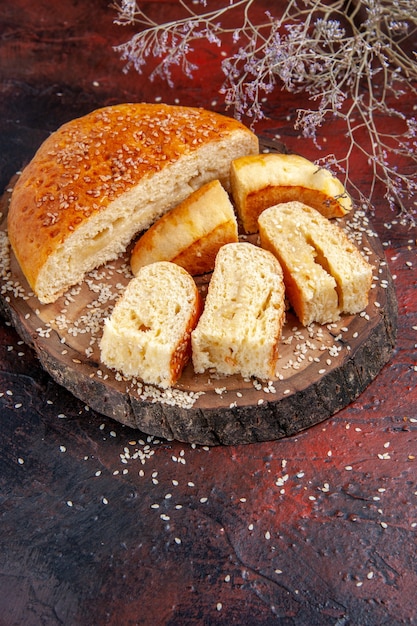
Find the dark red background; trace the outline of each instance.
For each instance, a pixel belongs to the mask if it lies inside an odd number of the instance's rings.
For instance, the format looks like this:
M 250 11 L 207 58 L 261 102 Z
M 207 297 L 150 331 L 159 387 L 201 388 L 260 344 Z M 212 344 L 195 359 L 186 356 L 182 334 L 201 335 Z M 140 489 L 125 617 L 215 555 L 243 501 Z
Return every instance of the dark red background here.
M 416 620 L 417 444 L 417 377 L 416 230 L 398 224 L 378 188 L 373 219 L 395 279 L 400 314 L 397 347 L 391 361 L 357 401 L 322 424 L 285 441 L 204 450 L 175 442 L 149 442 L 153 455 L 142 464 L 139 458 L 125 459 L 125 449 L 146 451 L 140 435 L 91 411 L 45 375 L 34 356 L 4 320 L 0 327 L 0 625 L 182 624 L 266 624 L 322 626 L 415 624 Z M 47 134 L 65 121 L 103 105 L 132 100 L 165 101 L 223 109 L 217 90 L 222 81 L 217 47 L 205 45 L 195 53 L 202 67 L 191 82 L 179 74 L 174 90 L 133 73 L 125 74 L 112 46 L 126 40 L 133 31 L 113 24 L 115 13 L 106 1 L 31 2 L 16 0 L 0 8 L 0 185 L 3 192 L 14 172 L 24 165 Z M 315 159 L 315 147 L 299 140 L 292 126 L 299 99 L 278 90 L 265 105 L 270 118 L 257 126 L 258 134 L 271 138 L 278 134 L 288 147 Z M 178 2 L 148 2 L 143 6 L 161 20 L 177 16 Z M 322 130 L 330 153 L 344 141 L 341 127 L 330 124 Z M 364 159 L 353 162 L 356 179 L 366 194 L 371 180 Z M 259 2 L 259 13 L 276 3 Z M 406 112 L 412 112 L 414 101 L 410 96 Z

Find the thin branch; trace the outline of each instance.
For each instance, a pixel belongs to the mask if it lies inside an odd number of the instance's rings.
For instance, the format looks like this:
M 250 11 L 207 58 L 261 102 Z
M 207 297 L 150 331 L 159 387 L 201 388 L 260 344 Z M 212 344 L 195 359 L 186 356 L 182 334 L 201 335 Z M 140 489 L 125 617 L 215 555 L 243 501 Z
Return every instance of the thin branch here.
M 220 47 L 226 37 L 233 40 L 235 47 L 233 54 L 220 61 L 225 78 L 220 90 L 226 105 L 232 108 L 237 118 L 250 117 L 253 125 L 265 115 L 262 99 L 278 85 L 293 93 L 304 93 L 312 107 L 298 110 L 295 126 L 318 146 L 317 131 L 330 119 L 337 118 L 345 124 L 348 143 L 344 154 L 329 155 L 328 164 L 344 169 L 346 184 L 356 190 L 360 203 L 365 200 L 350 176 L 350 162 L 355 151 L 360 151 L 367 159 L 372 177 L 370 201 L 379 180 L 386 188 L 386 196 L 392 207 L 396 205 L 401 215 L 415 225 L 417 210 L 409 210 L 403 199 L 417 193 L 417 122 L 415 117 L 405 115 L 400 108 L 405 93 L 417 95 L 417 61 L 415 52 L 403 48 L 417 34 L 417 13 L 414 6 L 415 0 L 314 0 L 289 0 L 278 16 L 266 11 L 264 21 L 253 23 L 250 12 L 257 0 L 232 0 L 225 6 L 211 10 L 205 10 L 210 0 L 179 0 L 186 17 L 159 25 L 142 11 L 135 0 L 121 0 L 113 7 L 118 13 L 117 24 L 138 24 L 139 31 L 129 40 L 115 48 L 126 63 L 125 71 L 132 67 L 142 74 L 150 57 L 158 62 L 150 74 L 150 80 L 159 75 L 172 85 L 171 68 L 176 64 L 190 79 L 197 68 L 189 57 L 200 38 Z M 377 112 L 403 122 L 406 132 L 386 131 L 386 124 L 377 119 Z M 395 162 L 400 154 L 408 165 L 406 173 L 400 173 Z M 234 28 L 226 27 L 221 21 L 233 11 Z

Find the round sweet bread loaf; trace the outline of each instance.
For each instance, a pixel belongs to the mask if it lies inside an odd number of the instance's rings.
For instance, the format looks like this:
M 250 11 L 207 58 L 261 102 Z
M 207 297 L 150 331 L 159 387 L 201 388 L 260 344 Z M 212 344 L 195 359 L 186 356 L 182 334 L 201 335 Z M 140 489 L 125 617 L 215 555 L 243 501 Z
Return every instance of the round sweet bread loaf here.
M 135 235 L 147 228 L 158 218 L 208 181 L 218 178 L 227 190 L 230 186 L 230 163 L 237 157 L 258 152 L 258 139 L 251 131 L 238 121 L 204 109 L 159 104 L 138 103 L 117 105 L 97 110 L 83 117 L 68 122 L 46 139 L 21 175 L 12 194 L 8 219 L 8 236 L 18 262 L 31 288 L 42 303 L 52 303 L 70 287 L 80 282 L 87 272 L 121 255 Z

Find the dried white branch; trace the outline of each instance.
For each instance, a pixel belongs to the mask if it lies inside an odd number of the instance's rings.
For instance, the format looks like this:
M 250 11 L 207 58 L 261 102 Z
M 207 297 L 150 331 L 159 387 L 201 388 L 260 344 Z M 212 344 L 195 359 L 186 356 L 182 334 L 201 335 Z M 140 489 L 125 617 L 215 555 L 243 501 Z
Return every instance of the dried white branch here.
M 417 95 L 417 57 L 409 44 L 417 37 L 417 13 L 414 0 L 289 0 L 278 16 L 267 12 L 262 23 L 252 21 L 251 10 L 257 0 L 232 0 L 224 7 L 208 10 L 209 0 L 179 0 L 185 17 L 166 23 L 156 23 L 145 14 L 135 0 L 123 0 L 115 7 L 118 14 L 116 24 L 137 24 L 138 32 L 125 43 L 115 48 L 126 63 L 125 70 L 132 68 L 142 74 L 150 57 L 157 63 L 150 75 L 150 79 L 160 76 L 173 86 L 172 67 L 179 66 L 185 75 L 191 79 L 197 67 L 189 58 L 197 41 L 202 39 L 221 47 L 226 37 L 234 43 L 234 53 L 220 61 L 225 79 L 220 91 L 227 106 L 232 107 L 236 118 L 250 117 L 253 125 L 265 115 L 264 99 L 279 85 L 291 93 L 304 93 L 311 107 L 299 109 L 294 126 L 319 147 L 318 131 L 325 123 L 338 119 L 345 127 L 347 149 L 344 154 L 328 156 L 319 160 L 344 172 L 346 185 L 355 191 L 359 202 L 372 201 L 372 194 L 378 181 L 385 186 L 387 199 L 393 209 L 399 208 L 400 215 L 415 225 L 417 212 L 417 121 L 414 115 L 405 116 L 402 109 L 404 97 L 410 94 Z M 358 150 L 366 157 L 372 176 L 371 194 L 366 200 L 351 178 L 350 164 Z M 234 28 L 225 27 L 223 20 L 233 10 Z M 399 160 L 406 168 L 400 172 L 397 165 Z M 392 129 L 387 129 L 387 120 L 392 120 Z

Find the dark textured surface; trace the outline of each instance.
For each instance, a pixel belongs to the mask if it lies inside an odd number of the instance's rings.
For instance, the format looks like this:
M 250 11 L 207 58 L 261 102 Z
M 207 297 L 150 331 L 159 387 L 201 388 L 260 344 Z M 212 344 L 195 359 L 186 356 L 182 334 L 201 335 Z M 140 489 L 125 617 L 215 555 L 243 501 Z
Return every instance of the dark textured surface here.
M 398 225 L 384 226 L 394 218 L 384 203 L 382 190 L 373 221 L 384 247 L 396 287 L 399 310 L 398 335 L 394 357 L 356 401 L 330 419 L 294 437 L 271 443 L 204 449 L 174 442 L 141 441 L 137 433 L 97 414 L 50 379 L 30 349 L 4 321 L 0 326 L 0 624 L 5 626 L 36 625 L 229 624 L 303 626 L 387 626 L 416 623 L 417 435 L 417 376 L 416 231 Z M 129 32 L 112 25 L 113 14 L 107 2 L 32 3 L 18 0 L 0 8 L 0 179 L 2 192 L 12 174 L 24 164 L 48 132 L 67 119 L 101 105 L 126 100 L 179 99 L 182 104 L 210 104 L 216 95 L 215 48 L 200 54 L 206 66 L 192 83 L 179 79 L 175 91 L 131 74 L 125 75 L 110 46 L 127 38 Z M 290 149 L 297 150 L 297 138 L 287 117 L 292 115 L 297 102 L 280 93 L 270 103 L 272 119 L 261 124 L 261 134 L 279 135 Z M 326 137 L 329 151 L 342 139 L 337 127 L 328 127 Z M 365 165 L 357 162 L 357 180 L 364 190 L 370 185 Z M 161 2 L 146 5 L 173 15 L 176 2 Z M 314 148 L 305 144 L 302 151 L 313 158 Z

